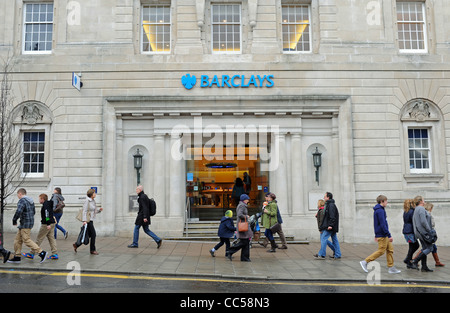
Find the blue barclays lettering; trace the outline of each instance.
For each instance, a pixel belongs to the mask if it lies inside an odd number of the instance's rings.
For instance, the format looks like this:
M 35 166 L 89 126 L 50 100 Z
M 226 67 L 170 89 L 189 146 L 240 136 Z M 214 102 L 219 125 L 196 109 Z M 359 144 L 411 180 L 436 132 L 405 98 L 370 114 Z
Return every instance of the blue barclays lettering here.
M 247 88 L 252 86 L 256 88 L 264 88 L 262 87 L 270 88 L 274 86 L 274 75 L 251 75 L 247 81 L 244 75 L 221 75 L 223 76 L 214 75 L 211 80 L 208 75 L 200 75 L 200 87 L 202 88 L 216 86 L 219 88 L 224 88 L 225 86 L 229 88 Z M 194 75 L 187 74 L 182 77 L 182 82 L 183 86 L 187 89 L 191 89 L 195 86 L 196 78 Z

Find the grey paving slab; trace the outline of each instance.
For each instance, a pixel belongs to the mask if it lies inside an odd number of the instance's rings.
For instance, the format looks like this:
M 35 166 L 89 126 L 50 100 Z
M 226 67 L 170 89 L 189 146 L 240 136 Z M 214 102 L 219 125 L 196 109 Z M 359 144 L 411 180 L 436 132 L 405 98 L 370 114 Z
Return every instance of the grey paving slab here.
M 211 257 L 209 250 L 217 243 L 213 242 L 163 241 L 162 247 L 158 250 L 154 241 L 141 239 L 140 248 L 134 249 L 126 248 L 132 238 L 106 237 L 97 237 L 97 250 L 100 255 L 90 255 L 88 246 L 81 246 L 75 254 L 72 245 L 76 238 L 70 236 L 67 240 L 61 239 L 57 240 L 60 259 L 56 261 L 50 259 L 40 265 L 37 259 L 31 260 L 23 258 L 21 264 L 0 263 L 0 270 L 27 270 L 68 271 L 72 270 L 70 262 L 77 261 L 82 272 L 100 272 L 130 275 L 174 275 L 178 276 L 273 280 L 306 281 L 353 281 L 362 282 L 367 281 L 368 275 L 362 271 L 358 262 L 377 249 L 377 244 L 355 244 L 341 243 L 342 256 L 341 260 L 314 260 L 313 255 L 319 248 L 319 243 L 301 244 L 289 244 L 287 250 L 279 250 L 275 253 L 268 253 L 266 248 L 257 245 L 253 246 L 250 253 L 252 262 L 239 262 L 239 251 L 231 261 L 224 257 L 225 249 L 216 252 L 216 257 Z M 448 263 L 446 267 L 435 268 L 433 259 L 430 255 L 428 264 L 435 272 L 426 274 L 416 270 L 407 270 L 402 261 L 408 251 L 405 244 L 394 245 L 394 255 L 395 265 L 403 272 L 395 275 L 387 274 L 386 259 L 384 255 L 377 260 L 380 266 L 380 280 L 388 282 L 427 282 L 450 283 L 450 247 L 438 246 L 439 257 L 444 264 Z M 6 233 L 5 238 L 5 248 L 12 250 L 15 234 Z M 42 244 L 43 249 L 48 249 L 48 242 Z M 22 252 L 29 252 L 24 245 Z

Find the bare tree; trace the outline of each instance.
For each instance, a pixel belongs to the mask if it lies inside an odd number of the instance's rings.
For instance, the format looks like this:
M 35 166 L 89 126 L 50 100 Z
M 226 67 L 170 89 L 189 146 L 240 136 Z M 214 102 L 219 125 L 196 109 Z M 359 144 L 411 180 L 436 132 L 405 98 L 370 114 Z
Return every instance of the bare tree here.
M 0 205 L 1 209 L 0 216 L 0 248 L 3 248 L 3 241 L 4 227 L 3 225 L 4 211 L 7 205 L 7 200 L 15 191 L 17 186 L 21 184 L 26 177 L 21 177 L 22 156 L 21 149 L 21 142 L 20 133 L 14 130 L 13 101 L 11 90 L 10 74 L 14 65 L 13 58 L 8 56 L 6 60 L 2 60 L 3 66 L 1 74 L 0 97 Z

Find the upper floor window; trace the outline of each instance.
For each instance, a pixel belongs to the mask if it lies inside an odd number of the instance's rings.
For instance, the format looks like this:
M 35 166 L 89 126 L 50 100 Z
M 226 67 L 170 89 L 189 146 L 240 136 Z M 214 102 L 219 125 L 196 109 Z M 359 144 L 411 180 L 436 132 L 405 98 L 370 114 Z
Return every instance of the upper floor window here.
M 283 51 L 286 52 L 310 52 L 311 48 L 310 5 L 282 5 L 282 29 Z
M 427 52 L 426 16 L 425 6 L 425 2 L 403 2 L 397 1 L 397 13 L 398 35 L 398 39 L 400 52 Z
M 143 6 L 142 11 L 142 47 L 141 45 L 142 52 L 161 53 L 169 53 L 171 50 L 171 22 L 170 5 L 151 5 L 149 6 Z
M 53 31 L 53 3 L 26 3 L 24 11 L 24 19 L 23 42 L 23 53 L 51 53 L 52 49 Z
M 213 53 L 241 53 L 241 4 L 213 4 L 211 7 L 212 33 L 211 41 Z

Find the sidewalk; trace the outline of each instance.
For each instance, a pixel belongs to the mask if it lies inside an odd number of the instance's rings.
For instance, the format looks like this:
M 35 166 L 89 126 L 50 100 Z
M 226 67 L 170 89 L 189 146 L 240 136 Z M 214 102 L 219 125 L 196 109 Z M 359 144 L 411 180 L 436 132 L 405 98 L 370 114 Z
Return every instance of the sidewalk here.
M 113 237 L 97 237 L 97 249 L 99 255 L 90 255 L 88 246 L 78 247 L 78 253 L 74 253 L 72 245 L 76 240 L 75 236 L 69 236 L 67 240 L 57 239 L 60 260 L 47 260 L 40 265 L 38 256 L 32 261 L 23 257 L 20 264 L 0 263 L 0 269 L 63 271 L 72 271 L 71 267 L 67 268 L 68 261 L 76 261 L 80 263 L 82 272 L 134 275 L 180 276 L 224 279 L 254 279 L 273 280 L 366 282 L 367 275 L 358 263 L 377 249 L 377 244 L 353 244 L 341 243 L 342 258 L 338 260 L 314 260 L 313 255 L 319 251 L 319 243 L 301 244 L 288 244 L 288 250 L 279 250 L 275 253 L 268 253 L 266 249 L 255 243 L 250 253 L 252 262 L 239 262 L 240 252 L 235 254 L 233 261 L 226 259 L 224 246 L 212 258 L 209 251 L 217 242 L 196 242 L 163 240 L 161 248 L 157 249 L 154 241 L 141 234 L 140 247 L 136 249 L 126 248 L 131 242 L 131 238 Z M 429 274 L 407 268 L 402 261 L 407 253 L 407 245 L 394 243 L 394 254 L 395 266 L 403 272 L 399 274 L 388 274 L 384 255 L 377 260 L 381 267 L 381 283 L 393 282 L 402 283 L 410 282 L 431 283 L 450 283 L 450 247 L 438 247 L 439 258 L 445 267 L 435 268 L 432 255 L 428 255 L 428 266 L 435 271 Z M 5 248 L 12 251 L 15 234 L 5 233 Z M 50 253 L 48 242 L 44 241 L 41 247 Z M 22 252 L 30 252 L 24 244 Z

